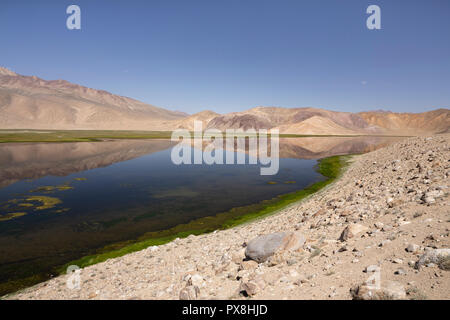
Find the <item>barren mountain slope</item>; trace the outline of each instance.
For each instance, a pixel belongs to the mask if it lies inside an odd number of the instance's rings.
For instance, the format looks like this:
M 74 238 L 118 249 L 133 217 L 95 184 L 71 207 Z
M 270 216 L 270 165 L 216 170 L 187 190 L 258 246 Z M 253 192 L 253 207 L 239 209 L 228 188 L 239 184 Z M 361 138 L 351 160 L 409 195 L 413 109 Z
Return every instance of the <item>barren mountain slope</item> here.
M 349 129 L 345 128 L 332 121 L 331 119 L 318 116 L 314 116 L 299 123 L 283 125 L 279 127 L 280 132 L 285 133 L 297 133 L 308 134 L 327 135 L 331 134 L 342 135 L 353 135 L 359 132 Z
M 173 120 L 185 117 L 183 113 L 167 110 L 143 103 L 133 99 L 112 94 L 106 91 L 93 89 L 70 83 L 64 80 L 47 81 L 34 76 L 30 77 L 16 74 L 4 68 L 0 68 L 0 109 L 1 113 L 0 128 L 55 129 L 129 129 L 150 130 L 162 121 Z
M 334 135 L 377 134 L 385 132 L 379 128 L 370 125 L 358 115 L 346 112 L 338 112 L 315 108 L 291 108 L 269 107 L 258 107 L 242 112 L 232 113 L 219 116 L 211 120 L 207 127 L 220 129 L 231 128 L 241 128 L 246 129 L 250 128 L 261 129 L 279 128 L 280 133 L 303 134 Z
M 205 110 L 195 114 L 188 116 L 185 118 L 174 120 L 163 122 L 161 124 L 161 130 L 168 130 L 181 129 L 194 130 L 194 121 L 200 121 L 202 124 L 202 129 L 206 129 L 207 125 L 211 120 L 220 115 L 217 113 L 209 110 Z
M 247 129 L 251 128 L 262 129 L 279 128 L 281 133 L 323 135 L 365 135 L 378 134 L 411 135 L 450 132 L 450 110 L 444 109 L 421 113 L 364 112 L 360 113 L 338 112 L 315 108 L 291 108 L 269 107 L 258 107 L 245 111 L 226 114 L 215 117 L 209 122 L 208 127 L 221 129 L 232 128 L 240 128 Z
M 64 80 L 47 81 L 33 76 L 22 76 L 0 66 L 0 129 L 91 129 L 169 131 L 181 128 L 192 130 L 195 119 L 201 121 L 204 129 L 213 128 L 222 130 L 231 129 L 266 129 L 279 128 L 281 133 L 320 135 L 369 135 L 373 134 L 410 135 L 450 132 L 450 110 L 443 109 L 422 113 L 363 112 L 359 113 L 339 112 L 316 108 L 257 107 L 244 111 L 220 115 L 212 111 L 205 111 L 189 116 L 185 113 L 167 110 L 143 103 L 133 99 L 73 84 Z
M 423 134 L 432 132 L 435 133 L 445 133 L 450 131 L 450 110 L 446 109 L 439 109 L 422 113 L 403 113 L 381 112 L 364 112 L 357 114 L 360 116 L 366 121 L 372 125 L 383 128 L 387 131 L 394 133 L 413 134 Z

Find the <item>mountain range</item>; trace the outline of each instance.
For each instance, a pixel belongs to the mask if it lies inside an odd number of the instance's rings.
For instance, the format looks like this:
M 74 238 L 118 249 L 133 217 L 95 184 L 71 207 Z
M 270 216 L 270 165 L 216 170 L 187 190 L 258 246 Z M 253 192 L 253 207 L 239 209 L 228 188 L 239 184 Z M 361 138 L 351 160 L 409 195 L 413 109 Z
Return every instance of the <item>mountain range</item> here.
M 331 111 L 318 108 L 308 108 L 256 107 L 245 111 L 222 114 L 207 110 L 191 115 L 177 111 L 172 111 L 144 103 L 131 98 L 115 95 L 103 90 L 92 89 L 63 80 L 46 80 L 33 76 L 20 75 L 0 66 L 0 129 L 108 130 L 132 130 L 169 131 L 180 128 L 192 130 L 194 120 L 202 121 L 204 128 L 214 128 L 222 130 L 234 128 L 251 129 L 269 129 L 276 128 L 285 134 L 326 135 L 412 135 L 450 132 L 450 109 L 441 109 L 420 113 L 397 113 L 380 110 L 355 113 Z

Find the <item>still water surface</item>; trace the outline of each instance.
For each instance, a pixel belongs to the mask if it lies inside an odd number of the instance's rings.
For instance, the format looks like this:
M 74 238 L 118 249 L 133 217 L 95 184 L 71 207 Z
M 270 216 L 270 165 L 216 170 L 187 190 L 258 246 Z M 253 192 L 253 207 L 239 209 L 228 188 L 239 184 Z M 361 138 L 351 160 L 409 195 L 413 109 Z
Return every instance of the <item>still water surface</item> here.
M 58 143 L 6 144 L 0 145 L 0 283 L 27 277 L 37 272 L 50 272 L 53 267 L 92 253 L 109 244 L 137 238 L 150 231 L 164 230 L 206 216 L 212 216 L 234 208 L 252 204 L 303 188 L 324 178 L 315 171 L 316 159 L 339 154 L 350 154 L 367 152 L 390 143 L 395 139 L 372 137 L 360 138 L 298 138 L 280 139 L 280 161 L 278 174 L 274 176 L 260 176 L 260 165 L 173 165 L 170 159 L 170 151 L 174 143 L 167 140 L 142 140 L 70 143 Z

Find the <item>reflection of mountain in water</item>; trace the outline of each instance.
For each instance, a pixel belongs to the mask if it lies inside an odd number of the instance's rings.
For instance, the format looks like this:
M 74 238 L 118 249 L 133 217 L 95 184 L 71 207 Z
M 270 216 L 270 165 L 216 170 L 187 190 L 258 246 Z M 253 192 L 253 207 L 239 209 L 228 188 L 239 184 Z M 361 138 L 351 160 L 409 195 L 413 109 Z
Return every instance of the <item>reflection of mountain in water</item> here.
M 338 155 L 366 153 L 378 149 L 403 138 L 393 137 L 374 137 L 322 137 L 300 138 L 280 138 L 280 158 L 316 159 Z
M 56 143 L 4 144 L 0 146 L 0 187 L 4 187 L 22 179 L 35 179 L 49 175 L 58 176 L 65 176 L 74 173 L 91 169 L 108 166 L 115 163 L 130 160 L 144 155 L 153 153 L 167 149 L 175 144 L 169 140 L 122 140 L 120 141 L 92 142 Z
M 365 136 L 358 137 L 312 137 L 290 138 L 279 138 L 279 158 L 308 159 L 318 159 L 338 155 L 357 154 L 370 152 L 388 145 L 403 138 L 399 137 Z M 234 148 L 240 152 L 244 152 L 244 149 L 238 148 L 235 140 Z M 267 146 L 269 154 L 271 149 L 270 137 Z M 245 152 L 248 153 L 249 146 L 249 142 L 246 140 L 246 148 Z M 256 152 L 250 152 L 251 156 L 255 156 Z M 204 148 L 210 143 L 204 143 L 203 148 Z
M 91 169 L 108 166 L 115 163 L 130 160 L 138 157 L 167 149 L 176 144 L 168 140 L 120 140 L 118 141 L 94 142 L 57 143 L 4 144 L 0 146 L 0 187 L 4 187 L 22 179 L 35 179 L 49 175 L 58 176 L 64 176 L 74 173 Z M 280 138 L 280 158 L 314 159 L 337 155 L 369 152 L 393 142 L 400 138 L 374 137 L 312 137 L 308 138 Z

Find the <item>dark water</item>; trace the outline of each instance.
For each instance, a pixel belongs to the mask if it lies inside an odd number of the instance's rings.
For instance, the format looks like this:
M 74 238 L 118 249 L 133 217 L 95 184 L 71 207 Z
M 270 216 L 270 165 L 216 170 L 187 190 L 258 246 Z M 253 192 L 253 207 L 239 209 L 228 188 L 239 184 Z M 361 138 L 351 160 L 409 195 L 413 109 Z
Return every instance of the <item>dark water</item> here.
M 336 154 L 359 153 L 366 152 L 391 142 L 380 138 L 290 138 L 280 140 L 280 161 L 278 174 L 274 176 L 260 176 L 260 165 L 173 165 L 169 157 L 173 142 L 160 140 L 144 141 L 118 141 L 91 143 L 35 144 L 0 144 L 0 283 L 22 278 L 39 271 L 49 271 L 53 267 L 92 253 L 108 244 L 137 238 L 147 232 L 162 230 L 203 217 L 227 211 L 235 207 L 252 204 L 303 188 L 324 178 L 315 171 L 316 159 Z

